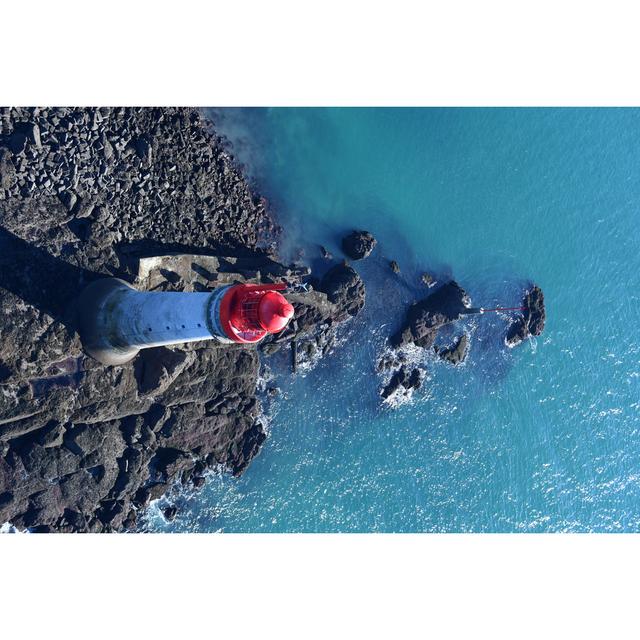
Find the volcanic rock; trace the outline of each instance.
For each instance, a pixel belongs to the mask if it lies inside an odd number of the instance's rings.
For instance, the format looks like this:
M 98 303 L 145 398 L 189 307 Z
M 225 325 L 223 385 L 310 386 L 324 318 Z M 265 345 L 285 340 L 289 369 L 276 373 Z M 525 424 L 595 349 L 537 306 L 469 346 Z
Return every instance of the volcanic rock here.
M 13 163 L 11 159 L 11 155 L 9 151 L 0 147 L 0 189 L 5 190 L 9 190 L 15 182 L 16 178 L 16 171 Z
M 359 231 L 355 230 L 342 240 L 342 247 L 345 254 L 354 260 L 357 260 L 365 258 L 371 254 L 377 242 L 371 233 L 364 231 Z
M 142 349 L 134 363 L 140 394 L 146 394 L 154 392 L 161 393 L 176 379 L 188 363 L 189 354 L 181 350 L 158 347 L 159 348 Z
M 59 197 L 64 206 L 70 211 L 73 209 L 77 201 L 77 196 L 71 191 L 62 191 L 59 195 Z

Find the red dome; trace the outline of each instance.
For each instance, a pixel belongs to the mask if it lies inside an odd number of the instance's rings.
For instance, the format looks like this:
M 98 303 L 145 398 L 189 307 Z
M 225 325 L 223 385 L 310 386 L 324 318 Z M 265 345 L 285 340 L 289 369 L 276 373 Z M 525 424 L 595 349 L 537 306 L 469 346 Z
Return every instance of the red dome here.
M 263 295 L 260 301 L 258 309 L 258 316 L 259 322 L 262 328 L 270 333 L 278 333 L 284 329 L 294 314 L 294 308 L 281 294 L 275 291 L 270 291 Z

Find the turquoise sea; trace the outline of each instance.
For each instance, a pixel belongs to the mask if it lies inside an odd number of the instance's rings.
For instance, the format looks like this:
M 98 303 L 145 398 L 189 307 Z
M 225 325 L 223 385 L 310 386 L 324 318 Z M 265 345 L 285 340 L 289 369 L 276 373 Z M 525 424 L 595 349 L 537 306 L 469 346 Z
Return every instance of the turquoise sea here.
M 640 348 L 639 327 L 640 251 L 640 109 L 288 109 L 212 110 L 207 113 L 231 141 L 236 157 L 269 200 L 286 232 L 281 253 L 292 260 L 304 249 L 304 260 L 322 270 L 318 244 L 323 244 L 340 260 L 339 238 L 354 227 L 368 229 L 380 241 L 371 258 L 354 264 L 368 286 L 366 310 L 342 331 L 343 344 L 305 375 L 292 379 L 277 356 L 270 362 L 284 394 L 271 405 L 270 433 L 262 451 L 241 479 L 213 475 L 202 492 L 178 497 L 179 516 L 169 525 L 153 507 L 149 515 L 149 529 L 166 531 L 287 532 L 469 532 L 640 531 Z M 502 342 L 508 319 L 493 313 L 461 323 L 472 337 L 468 361 L 458 369 L 426 359 L 429 377 L 412 402 L 393 409 L 381 406 L 375 363 L 409 303 L 427 293 L 417 277 L 425 269 L 457 280 L 479 306 L 516 305 L 528 281 L 539 283 L 545 294 L 548 321 L 543 335 L 509 351 Z M 398 260 L 403 273 L 397 278 L 387 266 L 390 259 Z

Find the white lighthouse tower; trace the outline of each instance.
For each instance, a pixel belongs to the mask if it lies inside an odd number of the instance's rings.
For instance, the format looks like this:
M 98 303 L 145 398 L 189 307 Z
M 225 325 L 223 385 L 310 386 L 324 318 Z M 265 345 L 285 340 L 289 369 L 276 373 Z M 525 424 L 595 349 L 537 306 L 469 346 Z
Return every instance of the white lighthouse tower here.
M 110 365 L 122 364 L 133 358 L 141 349 L 211 339 L 226 343 L 257 343 L 267 335 L 282 331 L 294 315 L 293 307 L 280 292 L 287 288 L 285 284 L 268 284 L 262 285 L 244 284 L 221 286 L 210 292 L 141 292 L 118 278 L 105 278 L 92 283 L 84 290 L 77 303 L 78 328 L 84 351 L 99 362 Z

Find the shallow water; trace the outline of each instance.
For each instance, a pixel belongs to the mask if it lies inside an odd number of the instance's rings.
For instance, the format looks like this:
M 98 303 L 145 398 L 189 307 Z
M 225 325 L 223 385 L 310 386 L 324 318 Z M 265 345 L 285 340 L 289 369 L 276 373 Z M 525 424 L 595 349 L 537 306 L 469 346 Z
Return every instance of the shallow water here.
M 367 284 L 366 310 L 343 330 L 344 345 L 301 378 L 282 377 L 283 396 L 273 405 L 270 435 L 262 451 L 241 479 L 213 475 L 201 493 L 179 497 L 181 511 L 173 524 L 165 523 L 156 507 L 149 514 L 150 529 L 166 531 L 640 531 L 640 342 L 637 335 L 640 274 L 640 111 L 594 109 L 269 109 L 214 111 L 210 116 L 232 141 L 235 154 L 268 197 L 287 231 L 282 253 L 292 258 L 303 247 L 306 260 L 322 265 L 316 245 L 323 244 L 340 260 L 339 239 L 350 228 L 367 228 L 380 240 L 372 257 L 355 265 Z M 527 282 L 536 281 L 545 291 L 548 318 L 545 334 L 510 351 L 502 342 L 508 319 L 494 314 L 468 319 L 455 328 L 472 336 L 468 362 L 457 368 L 427 360 L 428 379 L 410 403 L 394 409 L 381 406 L 375 364 L 409 302 L 427 293 L 417 278 L 424 269 L 458 280 L 479 306 L 516 305 Z M 403 274 L 398 278 L 388 268 L 390 258 L 399 261 Z

